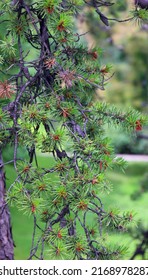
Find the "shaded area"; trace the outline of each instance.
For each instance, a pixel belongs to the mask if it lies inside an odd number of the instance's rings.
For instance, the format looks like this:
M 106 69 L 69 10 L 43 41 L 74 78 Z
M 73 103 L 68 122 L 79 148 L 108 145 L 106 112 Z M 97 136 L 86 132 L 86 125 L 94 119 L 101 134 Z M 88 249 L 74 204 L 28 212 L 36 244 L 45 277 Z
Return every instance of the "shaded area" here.
M 14 246 L 13 241 L 11 228 L 10 215 L 9 211 L 8 206 L 5 200 L 6 187 L 5 180 L 5 175 L 3 169 L 3 162 L 1 148 L 0 151 L 0 260 L 12 260 L 14 257 Z

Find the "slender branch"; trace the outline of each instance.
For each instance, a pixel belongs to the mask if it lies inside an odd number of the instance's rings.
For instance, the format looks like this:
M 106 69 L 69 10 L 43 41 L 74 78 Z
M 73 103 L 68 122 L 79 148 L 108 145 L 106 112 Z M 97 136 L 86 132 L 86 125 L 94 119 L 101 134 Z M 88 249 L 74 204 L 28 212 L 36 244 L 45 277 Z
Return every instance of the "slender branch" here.
M 129 17 L 131 18 L 123 19 L 123 20 L 115 18 L 108 18 L 109 21 L 114 21 L 119 22 L 123 23 L 121 22 L 128 22 L 134 19 L 134 17 Z

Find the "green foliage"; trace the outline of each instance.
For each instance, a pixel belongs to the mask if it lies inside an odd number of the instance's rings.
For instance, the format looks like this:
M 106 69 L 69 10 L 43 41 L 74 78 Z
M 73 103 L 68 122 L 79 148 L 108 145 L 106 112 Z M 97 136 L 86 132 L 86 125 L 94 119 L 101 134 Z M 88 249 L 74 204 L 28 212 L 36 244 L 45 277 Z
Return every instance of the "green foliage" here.
M 7 1 L 3 0 L 2 0 L 0 4 L 0 10 L 4 12 L 4 13 L 8 12 L 6 13 L 11 13 L 12 12 L 11 7 L 11 0 L 5 0 Z
M 113 248 L 108 245 L 104 248 L 98 241 L 104 232 L 112 230 L 121 231 L 126 230 L 133 221 L 133 214 L 129 212 L 122 213 L 117 209 L 105 210 L 100 196 L 102 192 L 105 196 L 112 190 L 107 178 L 107 171 L 117 166 L 123 169 L 125 165 L 124 161 L 115 157 L 110 138 L 105 136 L 105 125 L 121 126 L 130 131 L 141 130 L 146 121 L 145 117 L 130 108 L 127 112 L 123 112 L 115 107 L 105 103 L 94 102 L 95 88 L 103 90 L 110 77 L 110 64 L 102 65 L 100 58 L 100 49 L 96 48 L 89 50 L 82 44 L 80 35 L 75 33 L 73 26 L 75 13 L 79 10 L 82 1 L 71 1 L 65 5 L 60 1 L 39 1 L 39 3 L 29 4 L 23 3 L 12 9 L 19 20 L 19 26 L 23 31 L 23 37 L 20 31 L 13 37 L 14 32 L 11 28 L 14 18 L 10 17 L 1 47 L 2 52 L 8 59 L 9 68 L 5 70 L 5 74 L 10 76 L 16 86 L 15 93 L 12 89 L 12 85 L 7 80 L 0 83 L 0 98 L 11 98 L 7 107 L 3 106 L 1 113 L 1 128 L 3 145 L 10 143 L 15 147 L 12 160 L 17 174 L 7 193 L 7 200 L 10 204 L 15 205 L 24 213 L 34 218 L 34 232 L 29 259 L 35 258 L 44 259 L 44 243 L 48 246 L 49 258 L 96 259 L 119 258 L 125 248 L 117 246 Z M 39 165 L 37 152 L 46 153 L 53 158 L 51 166 L 46 167 Z M 95 224 L 96 232 L 95 239 L 89 228 L 88 217 L 91 214 Z M 23 146 L 29 154 L 25 159 L 19 157 L 18 149 Z M 31 61 L 27 58 L 30 50 L 37 50 L 37 57 Z M 7 73 L 11 68 L 12 56 L 16 57 L 13 61 L 17 70 L 15 74 Z M 17 59 L 14 48 L 17 43 L 19 54 L 19 59 Z M 24 36 L 28 44 L 24 47 Z M 7 51 L 5 49 L 7 45 L 11 45 Z M 39 231 L 36 237 L 36 227 Z M 25 16 L 27 24 L 23 22 Z M 9 36 L 6 35 L 9 28 Z
M 4 40 L 0 40 L 0 49 L 3 56 L 3 57 L 7 58 L 8 57 L 10 58 L 11 56 L 11 58 L 15 56 L 15 51 L 16 51 L 14 47 L 14 43 L 15 44 L 13 39 L 12 36 L 7 36 Z
M 0 64 L 3 64 L 3 58 L 0 54 Z
M 145 9 L 140 9 L 133 12 L 134 19 L 140 22 L 142 21 L 146 21 L 147 23 L 148 19 L 148 11 Z
M 0 108 L 0 129 L 1 127 L 0 134 L 0 148 L 5 146 L 7 138 L 11 135 L 10 134 L 8 130 L 7 130 L 9 126 L 10 122 L 9 119 L 9 115 Z
M 136 202 L 131 199 L 130 195 L 135 193 L 140 187 L 140 183 L 145 172 L 147 172 L 147 163 L 132 163 L 134 162 L 128 164 L 128 167 L 125 174 L 119 171 L 115 170 L 108 172 L 108 179 L 110 183 L 114 186 L 114 190 L 108 196 L 105 192 L 101 192 L 102 201 L 104 201 L 104 205 L 106 205 L 106 209 L 111 209 L 110 206 L 116 204 L 118 209 L 125 211 L 125 209 L 134 209 L 134 212 L 138 212 L 138 219 L 142 220 L 142 223 L 145 224 L 145 231 L 147 227 L 147 195 L 141 195 L 137 197 L 139 198 Z M 98 229 L 94 220 L 91 215 L 88 218 L 88 227 L 91 234 L 93 238 L 97 238 L 100 245 L 100 250 L 105 250 L 105 247 L 110 248 L 110 252 L 115 252 L 115 248 L 120 247 L 123 243 L 129 250 L 124 250 L 123 254 L 117 256 L 121 259 L 122 258 L 127 260 L 132 256 L 137 245 L 138 239 L 141 239 L 142 235 L 140 231 L 140 227 L 139 222 L 136 229 L 134 225 L 129 232 L 120 230 L 117 235 L 116 229 L 115 231 L 109 231 L 108 235 L 105 230 L 102 237 L 98 237 Z M 13 228 L 13 236 L 16 244 L 15 251 L 15 259 L 27 259 L 29 254 L 33 227 L 33 216 L 23 215 L 22 216 L 23 212 L 18 210 L 16 207 L 11 207 L 11 212 Z M 15 179 L 15 175 L 13 165 L 7 165 L 6 168 L 7 188 Z M 46 157 L 42 155 L 38 157 L 41 166 L 48 167 L 51 165 L 52 158 Z M 48 217 L 49 213 L 45 209 L 44 213 L 40 216 L 44 223 Z M 49 249 L 48 245 L 45 245 L 45 259 L 50 259 Z M 66 216 L 69 226 L 72 222 L 74 220 L 74 216 L 72 214 Z M 53 235 L 55 236 L 59 229 L 59 226 L 54 226 L 54 230 Z M 62 232 L 65 241 L 65 230 L 63 227 Z M 138 235 L 137 240 L 133 239 L 133 234 L 134 236 Z M 71 259 L 70 253 L 66 258 Z M 112 254 L 107 256 L 111 260 Z M 8 174 L 11 174 L 11 178 L 9 178 Z M 81 231 L 79 227 L 79 234 L 81 234 Z M 53 259 L 56 259 L 55 254 Z M 49 237 L 48 232 L 47 233 L 47 237 Z M 121 195 L 122 197 L 122 204 L 121 201 Z M 132 238 L 131 235 L 131 231 L 132 229 Z M 116 259 L 118 257 L 114 255 Z M 39 237 L 39 231 L 38 234 Z

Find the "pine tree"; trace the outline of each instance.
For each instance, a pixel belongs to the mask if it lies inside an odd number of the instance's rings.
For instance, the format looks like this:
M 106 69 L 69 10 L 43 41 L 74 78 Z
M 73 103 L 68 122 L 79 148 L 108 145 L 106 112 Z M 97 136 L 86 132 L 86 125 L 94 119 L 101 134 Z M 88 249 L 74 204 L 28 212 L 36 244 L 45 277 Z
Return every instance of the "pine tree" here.
M 110 141 L 105 135 L 105 125 L 121 126 L 130 131 L 140 131 L 146 118 L 130 108 L 127 112 L 122 112 L 104 103 L 94 102 L 95 89 L 104 90 L 106 83 L 110 83 L 111 69 L 109 65 L 103 65 L 101 58 L 101 48 L 88 49 L 83 40 L 83 34 L 79 34 L 74 27 L 77 15 L 85 5 L 91 5 L 105 24 L 109 25 L 109 20 L 99 9 L 104 6 L 110 6 L 110 1 L 93 1 L 71 0 L 67 1 L 51 0 L 27 1 L 23 0 L 13 1 L 7 0 L 0 3 L 1 24 L 2 28 L 0 51 L 1 74 L 0 89 L 1 106 L 0 115 L 0 149 L 3 150 L 10 143 L 13 147 L 13 159 L 0 165 L 4 168 L 7 163 L 13 163 L 16 174 L 16 178 L 7 191 L 5 199 L 5 204 L 15 205 L 22 212 L 33 216 L 34 227 L 29 258 L 45 259 L 45 245 L 48 259 L 118 259 L 125 251 L 124 246 L 112 247 L 109 241 L 104 240 L 108 230 L 124 231 L 134 219 L 134 215 L 129 211 L 122 213 L 113 207 L 108 210 L 103 203 L 101 193 L 109 194 L 111 187 L 106 178 L 107 170 L 118 166 L 123 169 L 125 164 L 123 159 L 115 157 Z M 52 163 L 46 169 L 38 160 L 38 152 L 47 154 Z M 25 158 L 19 155 L 19 147 L 24 147 L 28 154 Z M 11 252 L 13 247 L 11 239 Z M 0 205 L 0 210 L 4 207 Z

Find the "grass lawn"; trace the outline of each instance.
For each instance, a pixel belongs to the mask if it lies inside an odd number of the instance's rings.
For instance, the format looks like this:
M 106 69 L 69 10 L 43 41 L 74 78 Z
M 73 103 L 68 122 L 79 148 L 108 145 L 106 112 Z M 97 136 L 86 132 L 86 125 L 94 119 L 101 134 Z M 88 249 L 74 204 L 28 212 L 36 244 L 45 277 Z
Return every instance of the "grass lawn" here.
M 113 191 L 107 196 L 102 197 L 105 206 L 109 208 L 113 206 L 119 208 L 123 211 L 128 211 L 126 210 L 132 211 L 136 214 L 135 219 L 142 222 L 142 224 L 148 229 L 148 209 L 147 205 L 148 197 L 148 192 L 142 195 L 136 200 L 132 200 L 131 196 L 140 189 L 141 181 L 145 172 L 147 172 L 148 168 L 147 169 L 148 163 L 129 163 L 125 174 L 120 172 L 109 172 L 108 177 L 111 182 L 112 182 L 113 186 Z M 127 246 L 128 250 L 127 255 L 125 255 L 125 259 L 129 259 L 134 251 L 137 241 L 134 241 L 128 233 L 123 233 L 119 234 L 111 234 L 111 239 L 113 243 L 118 243 L 119 245 L 123 244 L 123 245 Z M 136 226 L 135 229 L 136 231 Z
M 112 171 L 108 172 L 108 178 L 112 183 L 113 187 L 113 191 L 109 195 L 101 194 L 101 198 L 105 206 L 105 209 L 109 209 L 112 207 L 117 207 L 124 211 L 128 210 L 130 211 L 132 210 L 137 213 L 136 219 L 141 219 L 144 224 L 148 227 L 147 219 L 148 215 L 148 209 L 147 205 L 148 197 L 148 193 L 143 195 L 136 201 L 131 199 L 131 195 L 139 189 L 141 180 L 143 176 L 147 169 L 147 163 L 129 163 L 128 167 L 125 174 L 119 171 Z M 16 247 L 15 248 L 15 259 L 27 259 L 29 255 L 29 250 L 31 246 L 31 240 L 33 227 L 32 218 L 27 216 L 20 212 L 14 207 L 10 209 L 12 218 L 13 236 Z M 128 254 L 123 258 L 129 259 L 133 252 L 135 247 L 135 241 L 130 237 L 128 233 L 121 233 L 117 234 L 109 233 L 108 232 L 109 238 L 113 245 L 116 243 L 126 245 L 128 248 Z M 8 165 L 6 170 L 7 186 L 14 180 L 15 176 L 12 165 Z M 39 166 L 50 167 L 51 163 L 51 157 L 39 156 Z

